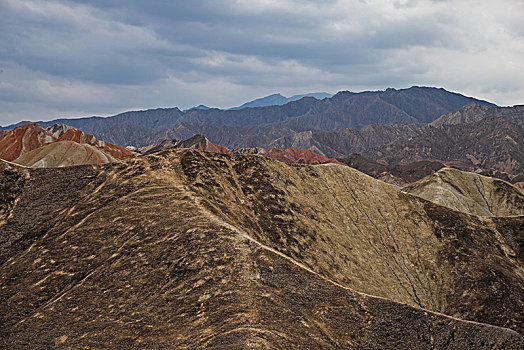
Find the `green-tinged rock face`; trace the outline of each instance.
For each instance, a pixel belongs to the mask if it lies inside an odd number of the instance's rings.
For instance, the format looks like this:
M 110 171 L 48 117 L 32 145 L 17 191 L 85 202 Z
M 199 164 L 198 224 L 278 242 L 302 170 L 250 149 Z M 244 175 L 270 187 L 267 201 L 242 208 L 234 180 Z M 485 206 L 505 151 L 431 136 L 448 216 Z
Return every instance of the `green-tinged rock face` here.
M 521 313 L 523 296 L 522 261 L 518 247 L 523 217 L 483 219 L 459 213 L 399 191 L 343 165 L 293 166 L 260 156 L 224 155 L 189 150 L 164 151 L 123 163 L 54 169 L 27 169 L 27 179 L 0 230 L 2 240 L 0 260 L 0 345 L 9 348 L 202 348 L 410 348 L 415 349 L 448 348 L 464 349 L 481 348 L 515 349 L 523 346 Z M 487 325 L 452 318 L 433 311 L 473 321 L 492 323 Z M 5 183 L 13 182 L 6 177 L 0 178 Z

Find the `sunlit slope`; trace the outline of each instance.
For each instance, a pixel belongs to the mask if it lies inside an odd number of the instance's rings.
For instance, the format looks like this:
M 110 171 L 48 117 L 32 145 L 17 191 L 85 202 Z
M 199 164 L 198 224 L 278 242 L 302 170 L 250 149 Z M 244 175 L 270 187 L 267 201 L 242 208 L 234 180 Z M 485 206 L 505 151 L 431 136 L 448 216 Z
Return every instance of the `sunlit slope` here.
M 524 217 L 514 221 L 509 227 L 499 228 L 493 221 L 456 212 L 403 192 L 350 168 L 333 164 L 314 166 L 294 166 L 258 156 L 225 156 L 192 152 L 180 153 L 180 162 L 189 187 L 205 200 L 202 204 L 225 221 L 246 232 L 257 240 L 278 250 L 327 277 L 359 291 L 426 308 L 462 318 L 521 329 L 524 294 L 523 261 L 517 258 L 518 243 L 510 237 L 524 230 Z
M 501 180 L 472 173 L 449 168 L 443 168 L 437 172 L 422 179 L 404 188 L 403 191 L 416 195 L 452 209 L 474 215 L 485 216 L 501 216 L 524 215 L 524 192 L 512 185 L 506 182 Z

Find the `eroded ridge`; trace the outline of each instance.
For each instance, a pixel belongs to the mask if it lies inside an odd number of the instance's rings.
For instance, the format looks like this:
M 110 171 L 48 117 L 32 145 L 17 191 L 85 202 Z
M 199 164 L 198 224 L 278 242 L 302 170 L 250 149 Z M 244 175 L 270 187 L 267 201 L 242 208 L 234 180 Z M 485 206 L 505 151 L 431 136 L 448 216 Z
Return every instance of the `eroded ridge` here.
M 439 256 L 427 247 L 432 242 L 441 242 L 447 228 L 444 221 L 438 238 L 435 218 L 413 219 L 419 226 L 431 222 L 425 237 L 414 228 L 413 236 L 401 237 L 399 226 L 412 208 L 420 208 L 420 218 L 428 214 L 427 203 L 340 166 L 289 166 L 273 160 L 255 156 L 231 156 L 184 150 L 160 153 L 124 164 L 32 170 L 9 219 L 0 229 L 0 235 L 20 235 L 2 245 L 4 254 L 0 271 L 0 292 L 1 344 L 9 348 L 91 347 L 136 348 L 251 348 L 255 347 L 356 348 L 516 348 L 524 346 L 522 337 L 512 330 L 460 320 L 389 300 L 369 296 L 348 288 L 357 285 L 371 289 L 382 284 L 386 293 L 399 292 L 394 300 L 405 298 L 414 306 L 410 280 L 422 305 L 426 300 L 447 301 L 439 284 L 432 279 L 430 265 L 425 258 Z M 397 202 L 395 214 L 389 212 L 380 194 L 385 188 L 391 198 L 406 198 L 405 208 Z M 50 192 L 39 201 L 32 201 L 46 182 Z M 388 260 L 393 256 L 398 262 L 387 264 L 379 260 L 371 245 Z M 23 217 L 39 212 L 29 228 L 23 223 Z M 420 239 L 420 245 L 408 252 L 404 251 L 412 239 Z M 355 176 L 363 188 L 354 188 L 352 177 L 342 178 L 341 174 Z M 327 187 L 334 189 L 323 197 L 318 194 Z M 416 256 L 422 261 L 413 267 L 410 260 Z M 373 200 L 368 203 L 361 198 L 361 191 Z M 498 323 L 511 322 L 507 319 L 493 316 Z M 332 191 L 349 191 L 344 198 Z M 365 275 L 371 270 L 377 280 Z M 365 187 L 363 180 L 370 181 L 371 188 Z

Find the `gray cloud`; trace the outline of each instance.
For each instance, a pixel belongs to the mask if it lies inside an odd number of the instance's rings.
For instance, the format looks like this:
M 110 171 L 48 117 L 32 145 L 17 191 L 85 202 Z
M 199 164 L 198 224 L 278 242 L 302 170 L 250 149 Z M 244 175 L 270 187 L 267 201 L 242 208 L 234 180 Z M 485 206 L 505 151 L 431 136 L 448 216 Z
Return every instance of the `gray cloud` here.
M 496 3 L 469 1 L 392 1 L 204 0 L 163 2 L 157 1 L 118 0 L 114 1 L 0 0 L 0 125 L 24 119 L 50 119 L 59 116 L 106 115 L 129 109 L 168 106 L 188 107 L 202 103 L 220 107 L 238 105 L 246 100 L 277 92 L 290 95 L 312 91 L 364 90 L 417 85 L 439 86 L 502 104 L 522 103 L 524 92 L 524 34 L 521 23 L 524 12 L 523 2 L 503 0 Z

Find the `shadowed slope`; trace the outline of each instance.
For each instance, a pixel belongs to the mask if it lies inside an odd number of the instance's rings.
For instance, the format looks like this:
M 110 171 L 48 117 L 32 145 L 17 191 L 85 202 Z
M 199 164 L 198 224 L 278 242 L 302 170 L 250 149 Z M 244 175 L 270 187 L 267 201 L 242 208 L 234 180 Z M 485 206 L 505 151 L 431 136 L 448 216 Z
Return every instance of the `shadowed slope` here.
M 383 299 L 367 296 L 335 284 L 318 273 L 352 286 L 361 275 L 361 286 L 386 288 L 387 294 L 397 289 L 394 274 L 403 282 L 416 269 L 409 266 L 417 256 L 429 265 L 420 276 L 430 285 L 431 271 L 440 280 L 456 282 L 465 293 L 454 303 L 448 297 L 457 291 L 450 285 L 436 285 L 435 296 L 450 311 L 513 326 L 514 315 L 506 309 L 512 306 L 504 298 L 519 300 L 510 286 L 518 287 L 520 282 L 508 273 L 518 263 L 496 251 L 501 247 L 510 251 L 503 239 L 489 234 L 473 248 L 468 237 L 487 233 L 487 224 L 397 191 L 351 169 L 337 165 L 291 166 L 261 156 L 233 156 L 186 150 L 161 152 L 126 163 L 53 169 L 25 169 L 2 163 L 4 189 L 1 198 L 8 221 L 0 227 L 0 254 L 0 300 L 1 344 L 5 346 L 48 348 L 52 346 L 134 348 L 248 348 L 252 347 L 355 348 L 516 348 L 524 346 L 522 336 L 507 329 L 461 321 Z M 485 267 L 477 265 L 475 250 L 484 247 L 478 254 L 493 254 L 495 261 L 485 260 L 498 275 L 472 281 L 482 291 L 481 280 L 507 293 L 491 304 L 459 277 L 465 270 L 435 256 L 434 251 L 456 255 L 456 245 L 464 244 L 472 250 L 454 258 L 457 264 L 464 263 L 464 254 L 476 264 L 468 271 L 476 276 Z M 394 214 L 387 205 L 378 205 L 383 194 L 394 201 L 400 216 L 412 221 L 413 238 L 396 231 L 378 233 L 367 222 L 364 212 L 384 212 L 377 225 L 386 225 Z M 509 240 L 520 221 L 508 222 L 498 218 Z M 371 202 L 354 203 L 350 199 L 366 187 Z M 337 232 L 335 228 L 351 228 L 354 220 L 360 221 L 364 236 L 354 229 Z M 354 268 L 342 265 L 341 255 L 354 262 Z M 459 218 L 465 225 L 449 231 Z M 410 293 L 400 292 L 398 299 L 410 299 Z M 455 236 L 455 246 L 445 236 Z M 405 273 L 394 264 L 404 264 Z M 315 263 L 315 249 L 320 253 Z M 445 220 L 434 218 L 444 214 Z
M 443 168 L 436 173 L 406 187 L 402 190 L 455 210 L 474 215 L 485 216 L 499 216 L 524 215 L 524 193 L 510 184 L 501 180 L 449 168 Z

